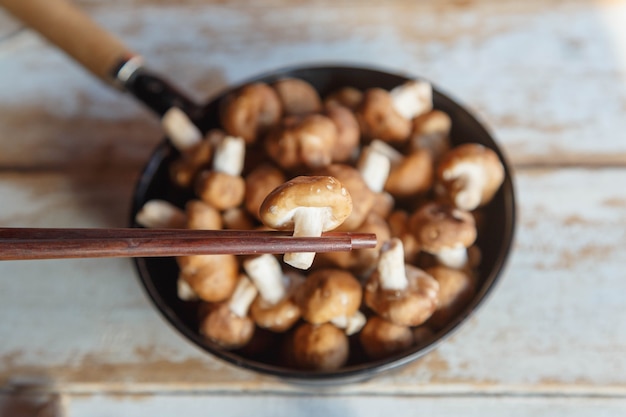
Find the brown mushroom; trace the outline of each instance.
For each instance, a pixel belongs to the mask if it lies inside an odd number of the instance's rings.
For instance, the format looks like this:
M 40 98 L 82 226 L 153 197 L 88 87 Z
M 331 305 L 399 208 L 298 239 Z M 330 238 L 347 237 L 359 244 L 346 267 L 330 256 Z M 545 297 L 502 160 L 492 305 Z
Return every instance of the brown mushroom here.
M 293 294 L 305 278 L 294 274 L 284 274 L 280 264 L 274 256 L 269 254 L 259 256 L 246 259 L 243 263 L 244 269 L 259 291 L 259 295 L 252 304 L 250 312 L 252 318 L 259 327 L 275 332 L 285 332 L 295 324 L 301 316 L 300 309 L 293 299 Z
M 412 123 L 413 125 L 410 140 L 410 149 L 413 151 L 420 149 L 426 150 L 430 152 L 435 162 L 438 162 L 443 154 L 451 148 L 449 137 L 451 126 L 451 120 L 449 115 L 442 111 L 438 110 L 432 110 L 413 119 Z
M 288 116 L 294 115 L 299 116 L 320 112 L 322 107 L 321 100 L 318 93 L 312 85 L 304 80 L 293 78 L 287 78 L 276 81 L 272 84 L 282 104 L 284 114 Z
M 349 272 L 336 269 L 322 269 L 311 273 L 297 291 L 295 299 L 301 310 L 303 319 L 312 324 L 319 324 L 329 322 L 338 317 L 352 317 L 357 311 L 361 303 L 362 293 L 362 288 L 358 280 Z
M 208 302 L 219 302 L 228 299 L 232 294 L 237 284 L 239 266 L 235 255 L 197 255 L 180 257 L 176 258 L 180 268 L 179 278 L 187 283 L 193 292 L 201 299 Z
M 428 324 L 437 329 L 441 329 L 460 313 L 462 310 L 472 298 L 475 292 L 475 282 L 469 274 L 464 271 L 450 268 L 443 266 L 436 266 L 431 268 L 427 269 L 427 273 L 434 277 L 439 283 L 438 307 L 429 320 Z
M 257 294 L 257 289 L 245 275 L 240 275 L 237 286 L 231 298 L 226 302 L 222 303 L 211 310 L 207 316 L 200 322 L 200 333 L 225 349 L 235 349 L 240 348 L 248 343 L 254 334 L 254 323 L 247 314 L 250 305 Z
M 413 334 L 409 327 L 392 323 L 377 316 L 373 316 L 367 322 L 359 335 L 359 339 L 362 347 L 368 357 L 372 359 L 381 359 L 405 350 L 412 346 L 414 342 Z
M 365 304 L 383 318 L 396 324 L 406 326 L 416 326 L 422 324 L 430 317 L 437 307 L 437 299 L 439 287 L 437 281 L 425 272 L 411 265 L 405 264 L 402 242 L 396 238 L 392 238 L 388 243 L 387 247 L 383 248 L 376 271 L 370 277 L 365 288 Z
M 363 98 L 363 92 L 360 90 L 350 86 L 346 86 L 332 92 L 326 97 L 324 101 L 324 105 L 328 108 L 335 106 L 342 106 L 354 111 L 357 109 Z
M 303 167 L 314 168 L 321 168 L 331 163 L 332 159 L 333 148 L 337 139 L 337 128 L 331 119 L 321 114 L 312 114 L 299 118 L 286 119 L 279 128 L 274 129 L 268 136 L 264 142 L 266 151 L 271 158 L 282 168 L 286 170 L 297 170 Z
M 189 229 L 217 230 L 222 229 L 222 220 L 218 210 L 201 200 L 190 200 L 185 204 L 185 209 L 187 220 L 186 227 Z
M 424 205 L 413 214 L 409 221 L 409 228 L 416 238 L 422 250 L 436 256 L 441 264 L 454 268 L 463 268 L 467 263 L 467 248 L 473 244 L 477 236 L 477 232 L 473 216 L 468 212 L 452 206 L 435 202 L 431 202 Z
M 260 135 L 266 132 L 271 128 L 279 123 L 282 113 L 282 107 L 276 91 L 269 86 L 263 83 L 254 83 L 245 86 L 238 91 L 230 95 L 223 101 L 220 114 L 221 123 L 228 134 L 235 136 L 241 137 L 249 144 L 255 142 Z
M 374 203 L 370 212 L 376 214 L 384 219 L 387 219 L 394 209 L 396 203 L 396 199 L 389 193 L 385 191 L 383 191 L 375 194 Z
M 179 158 L 173 161 L 169 166 L 170 179 L 177 185 L 184 188 L 192 186 L 198 172 L 204 168 L 210 166 L 213 154 L 214 137 L 219 136 L 223 137 L 225 133 L 215 130 L 208 133 L 207 136 L 196 145 L 182 152 Z
M 347 362 L 349 354 L 349 344 L 348 339 L 345 333 L 330 323 L 326 323 L 318 325 L 307 323 L 303 323 L 294 331 L 292 346 L 292 354 L 295 366 L 302 369 L 319 370 L 328 371 L 335 370 L 343 366 Z
M 213 162 L 213 169 L 210 171 L 205 171 L 200 174 L 195 187 L 196 194 L 203 200 L 214 207 L 219 210 L 225 210 L 230 208 L 239 206 L 243 201 L 245 194 L 245 181 L 241 176 L 245 155 L 245 144 L 242 138 L 227 136 L 216 146 L 215 154 Z
M 334 177 L 346 188 L 353 201 L 352 213 L 337 227 L 337 231 L 353 231 L 363 224 L 374 204 L 375 194 L 369 189 L 359 171 L 349 165 L 343 164 L 332 164 L 317 172 L 316 174 Z M 358 201 L 358 205 L 353 203 Z
M 443 156 L 437 170 L 437 179 L 452 201 L 459 208 L 470 211 L 489 202 L 503 183 L 505 174 L 503 166 L 497 154 L 492 150 L 480 144 L 470 143 L 454 147 Z
M 264 164 L 257 167 L 246 176 L 245 181 L 245 199 L 244 203 L 248 212 L 260 221 L 259 209 L 263 201 L 270 192 L 282 184 L 286 181 L 285 177 L 281 170 L 269 164 Z
M 262 203 L 260 210 L 260 215 L 264 224 L 270 227 L 281 230 L 294 230 L 293 236 L 307 236 L 312 237 L 321 236 L 322 232 L 336 228 L 349 216 L 352 210 L 352 200 L 347 190 L 336 178 L 327 176 L 299 176 L 283 184 L 271 192 Z M 316 253 L 286 253 L 283 258 L 285 262 L 297 268 L 306 269 L 310 267 Z
M 337 134 L 334 146 L 331 151 L 331 160 L 334 162 L 345 162 L 354 157 L 357 151 L 360 140 L 360 132 L 358 122 L 353 112 L 347 108 L 342 106 L 330 106 L 325 111 L 325 115 L 333 121 L 337 129 Z
M 388 91 L 380 88 L 372 88 L 365 91 L 363 99 L 356 112 L 362 133 L 366 138 L 373 139 L 377 138 L 386 142 L 397 143 L 403 143 L 408 139 L 411 129 L 411 121 L 396 110 L 394 106 L 392 97 Z
M 416 238 L 411 232 L 409 228 L 409 213 L 404 210 L 396 210 L 390 214 L 387 220 L 389 225 L 392 237 L 398 238 L 402 241 L 404 253 L 405 262 L 411 264 L 415 264 L 417 256 L 420 251 L 420 246 Z
M 378 154 L 383 155 L 389 159 L 389 165 L 388 175 L 384 181 L 384 189 L 395 197 L 400 198 L 415 196 L 419 194 L 423 194 L 430 190 L 433 184 L 434 174 L 434 166 L 431 154 L 427 151 L 423 150 L 417 150 L 407 155 L 404 155 L 394 148 L 386 143 L 379 140 L 373 140 L 368 148 L 369 154 Z
M 252 229 L 256 226 L 254 220 L 244 208 L 240 207 L 234 207 L 228 209 L 223 212 L 221 216 L 223 223 L 224 228 L 229 229 L 244 230 L 248 230 Z

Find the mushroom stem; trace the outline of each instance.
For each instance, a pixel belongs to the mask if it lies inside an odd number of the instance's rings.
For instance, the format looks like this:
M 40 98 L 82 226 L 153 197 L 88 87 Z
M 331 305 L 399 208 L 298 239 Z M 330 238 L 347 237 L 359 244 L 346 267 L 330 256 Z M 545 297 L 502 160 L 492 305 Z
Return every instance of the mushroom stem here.
M 472 210 L 480 205 L 482 197 L 482 191 L 487 181 L 485 170 L 479 164 L 471 163 L 459 163 L 443 173 L 443 179 L 449 181 L 454 181 L 454 188 L 459 190 L 454 197 L 454 205 L 465 210 Z
M 201 132 L 193 123 L 185 113 L 180 109 L 176 107 L 172 107 L 165 112 L 166 113 L 162 116 L 161 123 L 166 134 L 175 148 L 182 152 L 193 147 L 201 142 L 203 136 Z
M 149 228 L 184 228 L 187 220 L 185 212 L 171 203 L 164 200 L 153 199 L 146 202 L 135 216 L 135 221 L 142 226 Z
M 397 238 L 392 238 L 388 243 L 387 249 L 382 252 L 380 256 L 377 268 L 380 278 L 380 284 L 383 289 L 388 290 L 396 290 L 400 291 L 404 290 L 408 287 L 408 283 L 405 266 L 403 245 L 401 240 Z
M 357 310 L 352 316 L 338 316 L 332 319 L 330 322 L 339 328 L 344 329 L 345 333 L 349 336 L 358 332 L 362 329 L 365 324 L 367 320 L 365 316 L 361 311 Z
M 357 168 L 368 188 L 374 192 L 378 193 L 383 191 L 386 182 L 390 172 L 391 162 L 389 158 L 384 154 L 380 152 L 372 146 L 369 146 L 364 148 L 358 161 Z
M 369 147 L 374 150 L 380 153 L 388 158 L 392 165 L 394 165 L 402 161 L 404 155 L 396 149 L 385 142 L 377 139 L 375 139 L 370 143 Z
M 245 142 L 242 137 L 226 136 L 216 146 L 213 163 L 213 169 L 233 176 L 239 176 L 243 170 L 245 155 Z
M 177 294 L 180 299 L 184 301 L 194 301 L 199 299 L 198 295 L 184 279 L 178 277 L 177 284 Z
M 318 237 L 322 235 L 325 220 L 331 215 L 328 208 L 308 207 L 300 207 L 295 210 L 293 218 L 294 222 L 294 237 Z M 315 256 L 315 252 L 299 252 L 295 253 L 286 253 L 283 258 L 284 262 L 296 268 L 303 269 L 309 268 L 312 264 Z
M 443 250 L 439 252 L 435 255 L 438 261 L 449 268 L 458 269 L 464 268 L 468 261 L 468 255 L 466 247 L 459 247 L 457 248 L 452 248 Z
M 272 254 L 265 254 L 263 255 L 249 259 L 243 262 L 244 269 L 256 286 L 262 299 L 274 306 L 285 297 L 286 291 L 283 272 L 279 262 Z
M 395 88 L 390 91 L 393 105 L 396 111 L 406 118 L 410 119 L 432 110 L 432 87 L 429 83 L 422 81 L 410 81 Z
M 254 300 L 258 293 L 257 289 L 247 276 L 241 275 L 236 288 L 229 302 L 229 308 L 232 313 L 239 317 L 245 317 L 247 314 L 250 306 Z

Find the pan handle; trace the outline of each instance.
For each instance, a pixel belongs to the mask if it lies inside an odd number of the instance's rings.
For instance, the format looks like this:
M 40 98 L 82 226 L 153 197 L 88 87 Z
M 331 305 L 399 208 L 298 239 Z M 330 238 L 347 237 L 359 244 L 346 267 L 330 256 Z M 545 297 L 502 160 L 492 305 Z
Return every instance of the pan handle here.
M 52 42 L 97 77 L 106 82 L 128 91 L 154 111 L 161 116 L 171 107 L 179 107 L 197 124 L 201 117 L 202 109 L 195 103 L 159 76 L 143 68 L 140 57 L 134 53 L 119 39 L 101 27 L 88 16 L 67 0 L 0 0 L 0 5 L 17 18 Z

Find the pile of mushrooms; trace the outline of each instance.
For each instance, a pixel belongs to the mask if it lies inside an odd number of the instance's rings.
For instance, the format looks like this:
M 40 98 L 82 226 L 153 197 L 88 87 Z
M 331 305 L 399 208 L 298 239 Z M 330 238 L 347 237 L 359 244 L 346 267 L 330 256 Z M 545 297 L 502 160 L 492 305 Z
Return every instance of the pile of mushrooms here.
M 349 364 L 389 357 L 426 342 L 461 313 L 476 291 L 480 252 L 475 245 L 481 208 L 489 203 L 504 181 L 504 168 L 495 151 L 474 142 L 452 146 L 449 139 L 451 120 L 447 114 L 433 108 L 432 87 L 424 81 L 410 81 L 389 91 L 377 87 L 363 91 L 346 86 L 323 97 L 307 81 L 285 78 L 271 84 L 251 83 L 230 94 L 221 102 L 220 125 L 203 136 L 184 114 L 173 107 L 161 120 L 170 140 L 180 156 L 169 168 L 172 183 L 191 189 L 197 197 L 181 208 L 164 201 L 149 201 L 137 215 L 137 222 L 146 227 L 184 227 L 196 229 L 270 229 L 291 230 L 295 236 L 318 236 L 329 230 L 377 233 L 377 248 L 333 253 L 298 253 L 257 256 L 207 255 L 179 257 L 178 295 L 181 299 L 198 304 L 199 332 L 224 349 L 238 349 L 242 354 L 261 355 L 276 364 L 311 370 L 334 370 Z

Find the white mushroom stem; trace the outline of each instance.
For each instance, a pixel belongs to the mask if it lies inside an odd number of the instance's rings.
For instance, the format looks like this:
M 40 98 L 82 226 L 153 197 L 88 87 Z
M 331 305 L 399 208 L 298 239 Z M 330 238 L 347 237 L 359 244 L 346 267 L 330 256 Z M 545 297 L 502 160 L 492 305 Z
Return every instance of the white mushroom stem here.
M 161 120 L 162 127 L 169 138 L 173 146 L 180 151 L 183 152 L 195 146 L 200 143 L 203 137 L 202 133 L 182 110 L 176 107 L 172 107 L 166 111 Z
M 321 236 L 324 229 L 324 225 L 331 214 L 330 208 L 324 207 L 300 207 L 295 210 L 293 217 L 294 225 L 293 237 L 317 237 Z M 315 252 L 299 252 L 295 253 L 286 253 L 283 258 L 284 262 L 296 268 L 303 269 L 308 269 L 312 264 L 315 256 Z
M 240 275 L 240 278 L 236 288 L 229 302 L 229 308 L 232 313 L 239 317 L 243 317 L 247 316 L 250 305 L 251 305 L 258 293 L 257 289 L 249 278 L 244 275 Z
M 456 248 L 452 248 L 443 250 L 434 255 L 440 263 L 450 268 L 457 269 L 462 269 L 467 265 L 468 261 L 468 253 L 466 247 L 460 247 Z
M 389 241 L 387 249 L 381 253 L 377 267 L 381 287 L 385 290 L 394 290 L 401 291 L 406 289 L 408 285 L 408 281 L 406 275 L 404 253 L 402 241 L 397 238 L 393 238 Z
M 243 262 L 243 268 L 256 286 L 262 299 L 272 305 L 274 305 L 281 301 L 286 295 L 286 287 L 283 272 L 280 264 L 276 258 L 270 254 L 265 254 L 257 257 L 248 259 Z
M 363 328 L 367 321 L 365 316 L 362 312 L 357 310 L 352 316 L 339 316 L 332 319 L 330 322 L 339 328 L 344 329 L 345 333 L 349 336 L 358 332 Z
M 186 215 L 183 210 L 164 200 L 155 199 L 147 201 L 138 212 L 135 217 L 136 222 L 141 225 L 148 228 L 184 228 L 186 223 Z
M 428 82 L 420 81 L 410 81 L 395 88 L 390 91 L 393 105 L 397 112 L 407 119 L 412 119 L 433 109 L 432 98 L 432 87 Z
M 245 142 L 243 138 L 230 136 L 226 136 L 216 145 L 213 163 L 213 169 L 233 176 L 240 176 L 243 169 L 245 157 Z
M 390 172 L 391 164 L 390 160 L 387 156 L 370 146 L 363 149 L 357 164 L 357 168 L 368 188 L 374 192 L 378 193 L 383 191 L 386 182 Z
M 184 301 L 194 301 L 200 299 L 196 293 L 186 281 L 182 278 L 178 278 L 177 283 L 177 294 L 180 299 Z
M 458 190 L 454 196 L 454 203 L 456 207 L 469 211 L 473 210 L 481 204 L 483 190 L 487 183 L 487 176 L 485 168 L 481 164 L 469 162 L 459 162 L 443 172 L 442 176 L 445 181 L 455 182 L 454 188 Z
M 404 159 L 404 155 L 396 149 L 385 142 L 381 140 L 375 139 L 370 143 L 369 147 L 377 152 L 382 154 L 388 158 L 392 165 L 395 165 L 399 163 Z

